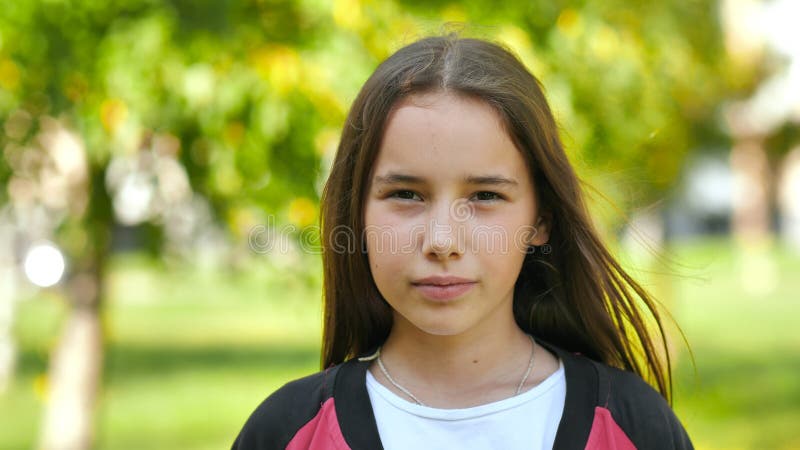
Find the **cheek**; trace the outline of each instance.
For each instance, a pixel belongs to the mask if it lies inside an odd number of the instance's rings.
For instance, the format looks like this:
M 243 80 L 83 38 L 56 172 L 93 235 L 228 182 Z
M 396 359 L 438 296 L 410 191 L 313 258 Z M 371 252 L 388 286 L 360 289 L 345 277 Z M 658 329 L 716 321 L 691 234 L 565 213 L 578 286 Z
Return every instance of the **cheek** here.
M 509 257 L 514 258 L 520 254 L 524 254 L 528 246 L 527 244 L 533 231 L 533 227 L 514 220 L 505 220 L 496 217 L 491 220 L 475 225 L 469 234 L 470 238 L 470 248 L 475 249 L 479 253 L 494 257 Z
M 396 279 L 399 272 L 408 266 L 408 259 L 413 256 L 415 247 L 415 224 L 402 220 L 395 214 L 378 204 L 368 206 L 365 210 L 365 228 L 363 237 L 366 244 L 369 263 L 375 279 L 377 283 L 387 280 Z
M 523 242 L 515 241 L 513 230 L 505 230 L 501 233 L 495 233 L 493 237 L 488 237 L 477 256 L 479 263 L 487 278 L 491 280 L 493 286 L 500 287 L 504 289 L 512 287 L 518 277 L 523 264 L 527 247 Z
M 365 239 L 369 253 L 378 255 L 382 258 L 401 257 L 412 253 L 424 229 L 424 225 L 418 222 L 395 212 L 387 205 L 377 204 L 365 210 Z

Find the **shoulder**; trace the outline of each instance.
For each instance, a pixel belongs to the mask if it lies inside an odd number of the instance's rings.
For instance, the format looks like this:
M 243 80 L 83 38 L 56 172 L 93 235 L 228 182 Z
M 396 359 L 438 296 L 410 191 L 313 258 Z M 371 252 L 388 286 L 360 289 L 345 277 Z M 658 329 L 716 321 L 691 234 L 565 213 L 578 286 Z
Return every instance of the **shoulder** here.
M 689 449 L 693 448 L 690 440 L 684 428 L 664 397 L 637 374 L 594 362 L 598 370 L 599 396 L 598 408 L 604 408 L 609 412 L 613 420 L 630 439 L 637 448 L 658 449 Z
M 614 449 L 681 450 L 694 448 L 684 428 L 663 396 L 635 373 L 618 369 L 578 354 L 550 345 L 564 363 L 567 382 L 567 394 L 563 418 L 559 430 L 561 448 Z M 569 434 L 563 433 L 567 429 L 571 430 Z
M 340 366 L 335 366 L 326 370 L 289 382 L 267 397 L 254 411 L 247 420 L 233 444 L 232 449 L 240 450 L 245 449 L 284 449 L 300 429 L 317 415 L 323 403 L 332 396 L 334 379 Z

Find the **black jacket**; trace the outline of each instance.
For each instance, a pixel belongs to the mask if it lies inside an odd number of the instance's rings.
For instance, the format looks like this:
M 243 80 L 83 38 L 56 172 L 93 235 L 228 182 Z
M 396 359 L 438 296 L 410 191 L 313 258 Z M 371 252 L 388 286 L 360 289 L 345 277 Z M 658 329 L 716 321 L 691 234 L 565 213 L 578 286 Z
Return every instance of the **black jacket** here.
M 663 397 L 637 375 L 608 366 L 537 340 L 563 360 L 567 387 L 565 405 L 554 443 L 554 449 L 630 450 L 693 449 L 692 444 L 684 429 Z M 366 372 L 371 361 L 361 361 L 357 358 L 287 384 L 261 402 L 247 421 L 232 446 L 233 450 L 279 449 L 304 450 L 383 450 L 366 386 Z

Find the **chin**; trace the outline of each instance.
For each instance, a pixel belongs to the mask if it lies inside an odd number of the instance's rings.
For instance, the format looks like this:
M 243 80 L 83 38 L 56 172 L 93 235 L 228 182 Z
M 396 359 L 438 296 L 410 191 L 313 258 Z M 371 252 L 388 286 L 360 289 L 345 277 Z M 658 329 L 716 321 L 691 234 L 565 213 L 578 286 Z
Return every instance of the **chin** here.
M 415 323 L 414 325 L 422 332 L 430 335 L 446 337 L 447 336 L 454 336 L 462 333 L 465 331 L 465 327 L 450 323 Z
M 451 336 L 459 334 L 459 332 L 451 329 L 441 328 L 443 329 L 420 329 L 424 332 L 429 335 L 445 337 L 446 336 Z
M 416 310 L 407 315 L 395 311 L 395 325 L 401 324 L 405 328 L 413 329 L 422 333 L 435 336 L 454 336 L 463 333 L 475 324 L 460 311 L 442 311 Z

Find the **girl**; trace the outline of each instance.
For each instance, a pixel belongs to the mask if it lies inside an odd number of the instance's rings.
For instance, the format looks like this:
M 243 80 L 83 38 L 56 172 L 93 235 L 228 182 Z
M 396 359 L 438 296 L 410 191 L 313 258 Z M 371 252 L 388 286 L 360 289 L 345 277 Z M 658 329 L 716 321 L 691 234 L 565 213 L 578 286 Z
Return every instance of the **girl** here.
M 379 66 L 363 87 L 351 109 L 322 199 L 323 252 L 325 303 L 322 372 L 289 383 L 267 398 L 252 414 L 232 446 L 236 449 L 692 449 L 688 436 L 667 403 L 671 382 L 669 356 L 663 365 L 658 353 L 667 351 L 660 320 L 652 299 L 620 266 L 600 240 L 587 213 L 578 180 L 564 152 L 554 120 L 537 80 L 507 50 L 486 41 L 453 37 L 425 38 L 400 50 Z M 649 325 L 656 324 L 657 348 Z M 654 382 L 658 392 L 642 380 Z

